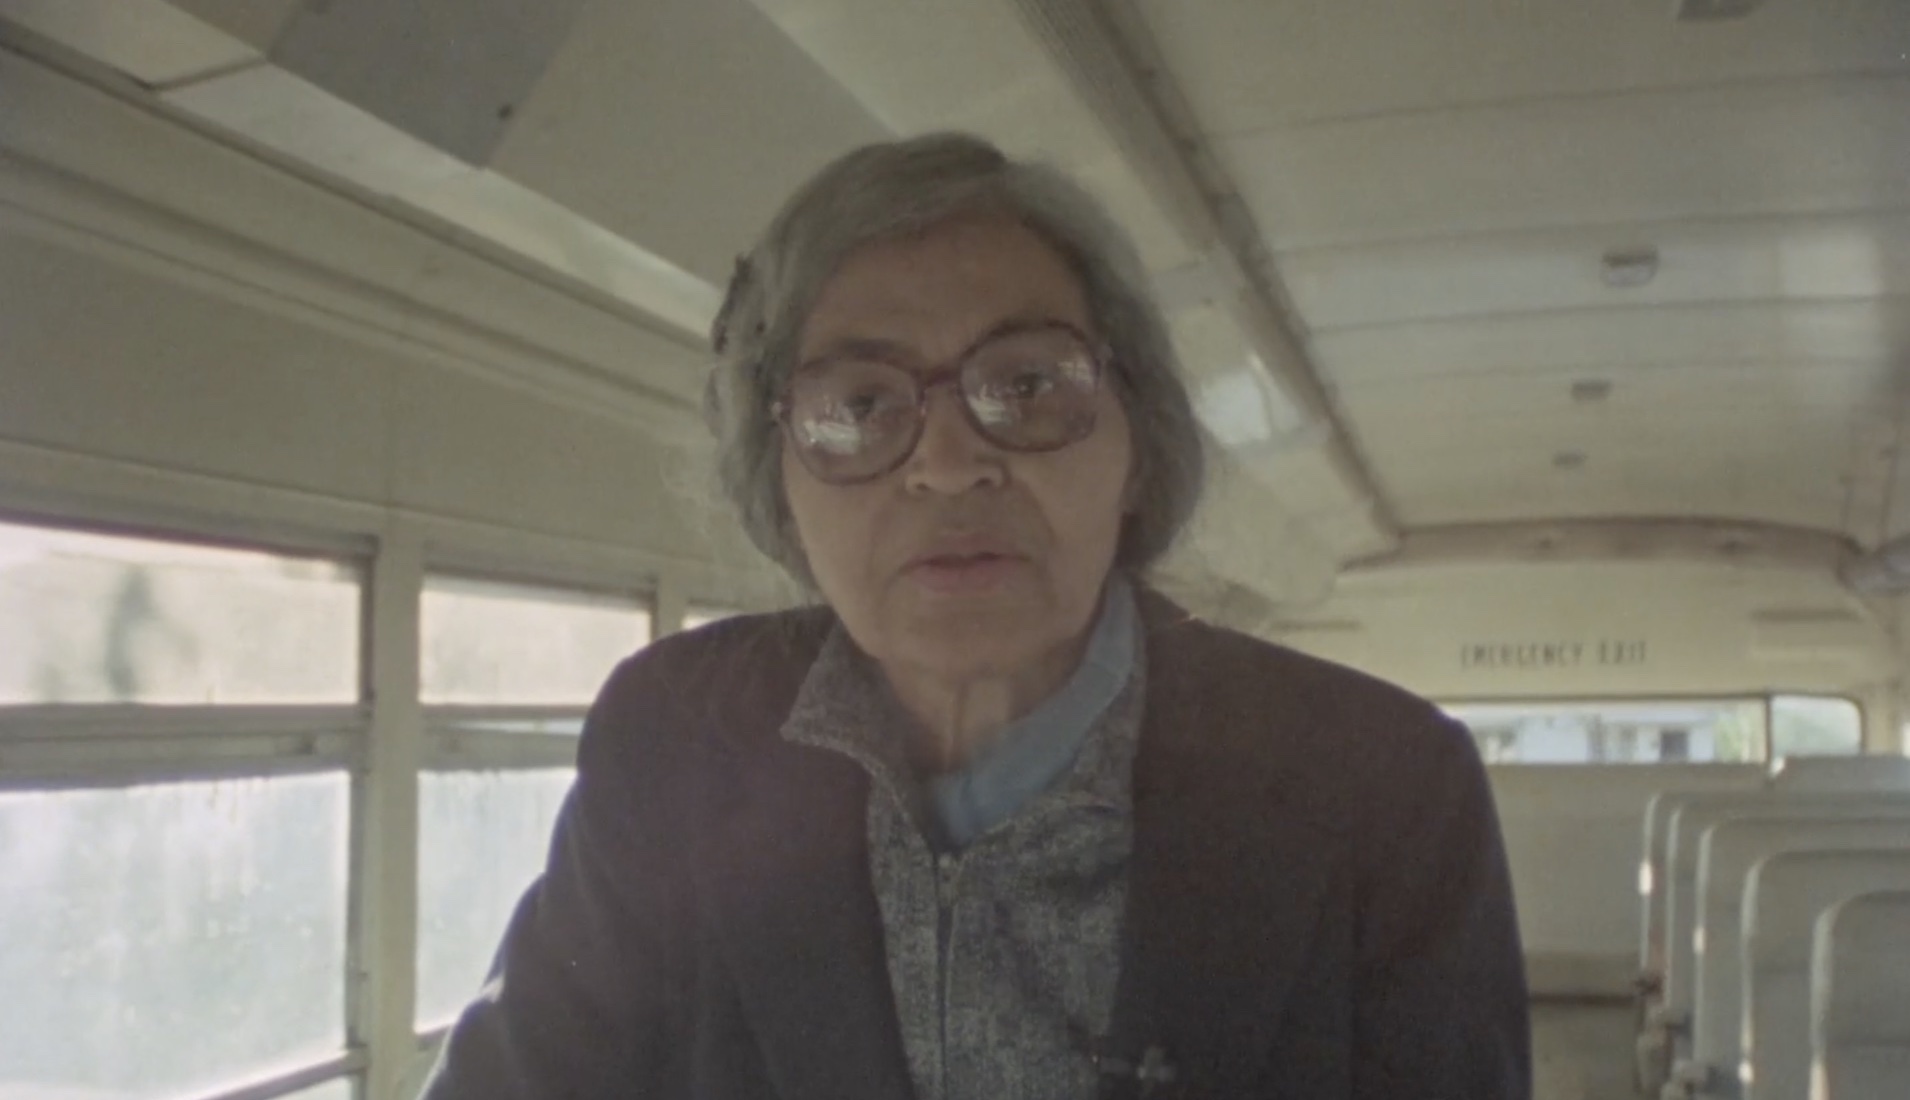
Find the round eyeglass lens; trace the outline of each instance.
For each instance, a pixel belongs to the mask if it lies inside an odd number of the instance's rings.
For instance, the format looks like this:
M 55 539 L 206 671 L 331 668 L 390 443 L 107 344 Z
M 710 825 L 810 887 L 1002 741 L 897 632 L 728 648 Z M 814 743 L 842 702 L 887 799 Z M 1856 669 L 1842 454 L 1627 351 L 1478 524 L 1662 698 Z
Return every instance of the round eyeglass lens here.
M 964 398 L 980 429 L 996 443 L 1012 450 L 1037 451 L 1057 449 L 1086 437 L 1094 429 L 1099 368 L 1094 352 L 1069 330 L 1054 328 L 1007 335 L 977 348 L 964 365 L 961 376 Z
M 793 377 L 786 399 L 787 428 L 805 465 L 824 481 L 851 481 L 876 475 L 892 464 L 912 441 L 917 413 L 917 390 L 912 376 L 901 367 L 880 361 L 840 357 L 815 364 Z

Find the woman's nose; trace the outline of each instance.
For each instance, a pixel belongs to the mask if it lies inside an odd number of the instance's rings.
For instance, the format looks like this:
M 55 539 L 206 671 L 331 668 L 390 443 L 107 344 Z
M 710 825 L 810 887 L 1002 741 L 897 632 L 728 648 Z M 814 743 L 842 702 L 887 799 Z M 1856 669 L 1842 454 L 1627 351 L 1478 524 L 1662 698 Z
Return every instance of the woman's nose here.
M 959 391 L 955 386 L 937 386 L 927 393 L 922 433 L 905 467 L 907 487 L 912 491 L 954 495 L 978 488 L 997 487 L 1005 482 L 1004 453 L 976 430 L 966 413 Z

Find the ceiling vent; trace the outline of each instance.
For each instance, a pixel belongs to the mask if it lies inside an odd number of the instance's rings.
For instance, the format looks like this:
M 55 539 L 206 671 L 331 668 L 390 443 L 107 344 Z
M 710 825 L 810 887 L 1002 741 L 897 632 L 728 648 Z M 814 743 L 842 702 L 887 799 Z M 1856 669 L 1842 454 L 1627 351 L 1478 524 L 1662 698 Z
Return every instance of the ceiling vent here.
M 1601 272 L 1604 283 L 1612 288 L 1633 288 L 1646 285 L 1655 277 L 1659 266 L 1659 253 L 1655 247 L 1646 246 L 1614 248 L 1606 252 L 1601 259 Z
M 1684 22 L 1714 22 L 1741 18 L 1748 15 L 1759 6 L 1762 0 L 1674 0 L 1674 12 L 1676 20 Z

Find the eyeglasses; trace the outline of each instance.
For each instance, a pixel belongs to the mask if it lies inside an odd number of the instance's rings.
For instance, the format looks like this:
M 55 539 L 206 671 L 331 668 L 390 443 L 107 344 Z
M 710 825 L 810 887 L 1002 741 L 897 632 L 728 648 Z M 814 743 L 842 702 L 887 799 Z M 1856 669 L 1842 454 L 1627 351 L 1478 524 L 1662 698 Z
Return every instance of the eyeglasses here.
M 798 368 L 772 411 L 805 468 L 825 484 L 846 485 L 874 480 L 899 468 L 918 445 L 925 428 L 930 392 L 944 385 L 955 385 L 967 423 L 982 437 L 1003 450 L 1024 453 L 1053 452 L 1088 437 L 1094 429 L 1105 354 L 1070 324 L 1048 322 L 998 333 L 971 348 L 954 366 L 921 374 L 872 353 L 855 352 L 826 356 Z

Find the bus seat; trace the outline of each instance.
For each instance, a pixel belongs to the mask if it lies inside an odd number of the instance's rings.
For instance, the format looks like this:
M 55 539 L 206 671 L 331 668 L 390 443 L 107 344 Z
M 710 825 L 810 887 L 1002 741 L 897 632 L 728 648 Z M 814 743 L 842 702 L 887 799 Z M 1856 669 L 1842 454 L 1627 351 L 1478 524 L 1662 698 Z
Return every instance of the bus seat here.
M 1713 793 L 1693 797 L 1671 813 L 1666 842 L 1665 925 L 1663 945 L 1664 977 L 1657 1001 L 1645 1012 L 1636 1048 L 1636 1083 L 1643 1095 L 1657 1096 L 1668 1082 L 1671 1069 L 1679 1058 L 1688 1057 L 1695 983 L 1693 973 L 1699 864 L 1703 834 L 1723 820 L 1773 810 L 1782 815 L 1842 817 L 1874 811 L 1890 812 L 1906 805 L 1905 799 L 1885 794 L 1870 794 L 1858 802 L 1826 791 L 1783 793 L 1762 791 Z
M 1815 1100 L 1901 1100 L 1910 1082 L 1910 891 L 1892 890 L 1868 893 L 1847 899 L 1819 916 L 1813 933 L 1810 1096 Z
M 1770 857 L 1754 869 L 1743 890 L 1742 940 L 1736 965 L 1741 983 L 1738 1001 L 1735 1015 L 1719 1019 L 1715 1030 L 1725 1036 L 1714 1064 L 1736 1078 L 1740 1067 L 1748 1067 L 1755 1085 L 1746 1085 L 1745 1096 L 1803 1096 L 1809 1083 L 1811 971 L 1814 926 L 1822 913 L 1852 896 L 1880 889 L 1910 889 L 1910 822 L 1891 822 L 1886 846 L 1829 850 L 1795 850 Z
M 1639 981 L 1641 994 L 1650 998 L 1662 980 L 1662 953 L 1664 912 L 1666 840 L 1672 814 L 1697 795 L 1720 792 L 1753 792 L 1763 789 L 1768 779 L 1762 769 L 1755 765 L 1717 765 L 1680 776 L 1680 786 L 1658 791 L 1650 798 L 1644 815 L 1638 886 L 1640 897 L 1640 948 Z
M 1771 789 L 1782 792 L 1827 791 L 1853 793 L 1867 791 L 1889 792 L 1910 790 L 1910 756 L 1878 755 L 1833 757 L 1794 757 L 1781 760 L 1771 776 Z

